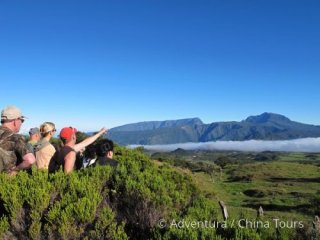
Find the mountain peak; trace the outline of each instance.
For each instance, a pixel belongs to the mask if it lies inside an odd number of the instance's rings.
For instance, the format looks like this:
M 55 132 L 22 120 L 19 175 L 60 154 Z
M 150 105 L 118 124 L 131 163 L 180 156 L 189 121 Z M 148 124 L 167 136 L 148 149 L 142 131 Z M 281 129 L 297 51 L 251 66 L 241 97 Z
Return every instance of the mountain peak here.
M 265 112 L 261 114 L 256 116 L 250 116 L 245 120 L 244 121 L 246 122 L 258 124 L 262 123 L 271 122 L 283 123 L 287 123 L 291 121 L 290 119 L 284 116 L 279 114 L 273 113 L 272 113 Z
M 309 125 L 293 121 L 283 115 L 265 112 L 259 115 L 251 116 L 240 122 L 233 121 L 231 122 L 217 122 L 209 124 L 203 124 L 199 118 L 193 118 L 176 120 L 143 122 L 121 126 L 116 128 L 110 129 L 108 137 L 118 143 L 126 145 L 131 144 L 153 145 L 156 144 L 170 144 L 192 142 L 227 141 L 240 141 L 253 139 L 266 140 L 276 140 L 295 139 L 309 137 L 320 137 L 320 126 Z M 177 152 L 183 152 L 183 149 L 178 149 Z

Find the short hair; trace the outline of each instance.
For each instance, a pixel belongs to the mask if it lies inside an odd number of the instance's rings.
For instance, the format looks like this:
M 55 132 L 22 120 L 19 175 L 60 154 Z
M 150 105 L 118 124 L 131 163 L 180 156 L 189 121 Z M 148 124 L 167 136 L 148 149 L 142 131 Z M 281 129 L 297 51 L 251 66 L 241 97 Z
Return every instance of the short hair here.
M 112 141 L 108 139 L 104 139 L 100 141 L 97 145 L 96 151 L 97 155 L 97 156 L 101 157 L 105 156 L 107 152 L 112 151 L 113 151 L 114 147 L 114 145 L 113 141 Z

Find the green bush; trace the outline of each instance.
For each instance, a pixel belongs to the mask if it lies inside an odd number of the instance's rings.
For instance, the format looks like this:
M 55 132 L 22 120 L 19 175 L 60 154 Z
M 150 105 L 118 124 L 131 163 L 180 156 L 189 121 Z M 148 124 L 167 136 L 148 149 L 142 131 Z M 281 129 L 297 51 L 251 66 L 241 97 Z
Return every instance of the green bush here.
M 155 165 L 140 149 L 132 150 L 116 146 L 115 151 L 115 157 L 119 162 L 118 167 L 100 166 L 85 169 L 66 175 L 61 171 L 48 175 L 47 171 L 39 171 L 33 168 L 31 174 L 24 172 L 19 173 L 16 177 L 10 177 L 5 174 L 0 174 L 0 238 L 9 239 L 147 239 L 286 239 L 293 238 L 292 232 L 278 231 L 274 229 L 261 231 L 230 226 L 205 227 L 201 226 L 197 228 L 169 226 L 174 221 L 182 221 L 186 222 L 201 221 L 217 222 L 220 215 L 213 200 L 206 198 L 196 187 L 188 175 L 179 173 L 166 163 Z M 165 227 L 159 225 L 160 221 L 165 220 L 167 224 Z

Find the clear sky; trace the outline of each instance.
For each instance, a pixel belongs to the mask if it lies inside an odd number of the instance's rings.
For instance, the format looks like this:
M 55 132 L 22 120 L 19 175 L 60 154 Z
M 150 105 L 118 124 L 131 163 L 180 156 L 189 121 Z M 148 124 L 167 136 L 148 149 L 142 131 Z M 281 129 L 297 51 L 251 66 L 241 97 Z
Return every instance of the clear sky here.
M 320 125 L 320 30 L 320 1 L 298 0 L 283 1 L 223 0 L 146 0 L 120 0 L 32 1 L 0 0 L 0 107 L 13 104 L 21 108 L 30 119 L 23 126 L 27 128 L 49 121 L 56 123 L 58 128 L 71 125 L 85 131 L 98 129 L 104 125 L 109 128 L 133 122 L 199 117 L 206 123 L 218 121 L 240 121 L 251 115 L 269 112 L 282 114 L 296 121 Z

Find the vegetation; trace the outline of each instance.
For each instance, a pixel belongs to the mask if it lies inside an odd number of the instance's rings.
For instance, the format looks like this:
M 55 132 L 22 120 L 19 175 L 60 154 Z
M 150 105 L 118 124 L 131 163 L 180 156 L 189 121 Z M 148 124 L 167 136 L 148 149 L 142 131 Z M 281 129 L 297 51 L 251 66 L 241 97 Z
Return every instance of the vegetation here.
M 213 152 L 205 151 L 187 151 L 182 149 L 178 149 L 169 153 L 154 153 L 151 157 L 162 163 L 168 163 L 176 167 L 179 172 L 187 173 L 193 180 L 197 187 L 207 198 L 212 199 L 216 206 L 219 210 L 218 200 L 223 200 L 226 204 L 228 208 L 230 218 L 237 219 L 243 215 L 246 219 L 257 219 L 257 211 L 261 205 L 264 211 L 264 218 L 271 223 L 275 217 L 289 222 L 294 221 L 303 221 L 304 225 L 304 229 L 296 229 L 297 233 L 290 239 L 310 239 L 313 231 L 311 227 L 314 216 L 320 215 L 319 206 L 320 193 L 319 189 L 320 185 L 320 174 L 320 153 L 296 153 L 274 152 L 262 152 L 258 153 L 252 152 L 218 151 Z M 208 168 L 202 166 L 211 165 L 212 172 L 208 173 Z M 266 232 L 260 234 L 267 239 L 268 234 Z
M 153 161 L 139 149 L 131 150 L 117 146 L 115 150 L 115 157 L 120 163 L 118 167 L 100 166 L 85 169 L 66 175 L 61 171 L 50 175 L 46 172 L 33 169 L 31 174 L 22 171 L 15 178 L 0 173 L 0 238 L 9 239 L 305 239 L 315 236 L 308 217 L 319 212 L 319 195 L 317 178 L 319 174 L 317 165 L 302 165 L 296 162 L 289 163 L 284 160 L 265 162 L 253 162 L 240 165 L 229 163 L 222 167 L 207 161 L 194 163 L 197 165 L 177 165 L 171 160 Z M 303 217 L 304 223 L 303 228 L 277 228 L 274 223 L 267 227 L 247 226 L 245 222 L 238 222 L 242 219 L 259 220 L 270 223 L 275 214 L 283 220 L 293 219 L 299 221 L 298 217 Z M 224 221 L 217 200 L 224 200 L 230 213 L 228 220 Z M 287 206 L 308 205 L 309 212 L 302 212 L 297 208 L 292 211 L 287 209 L 271 208 L 275 206 Z M 263 218 L 257 218 L 255 209 L 261 203 L 267 210 Z M 307 189 L 302 189 L 306 180 L 311 186 Z M 310 203 L 318 205 L 312 208 Z M 243 179 L 247 174 L 250 179 Z M 193 169 L 193 172 L 184 167 Z

